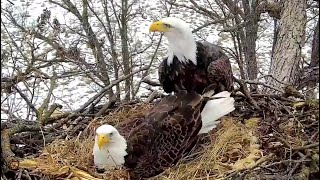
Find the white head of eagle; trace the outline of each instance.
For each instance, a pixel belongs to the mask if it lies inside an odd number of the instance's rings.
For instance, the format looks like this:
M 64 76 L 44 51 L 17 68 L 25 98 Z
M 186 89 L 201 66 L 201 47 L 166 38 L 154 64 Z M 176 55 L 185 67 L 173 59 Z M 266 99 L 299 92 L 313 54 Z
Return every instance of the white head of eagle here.
M 124 158 L 127 154 L 126 149 L 127 149 L 127 145 L 126 141 L 124 137 L 120 135 L 116 128 L 110 125 L 106 124 L 97 128 L 96 131 L 95 142 L 93 150 L 94 159 L 94 163 L 97 169 L 111 169 L 117 166 L 120 166 L 124 164 L 125 160 Z
M 197 46 L 191 30 L 188 24 L 184 21 L 178 18 L 172 17 L 166 17 L 161 20 L 154 22 L 150 25 L 149 30 L 151 32 L 162 32 L 164 36 L 168 39 L 169 44 L 168 51 L 168 60 L 167 62 L 169 66 L 172 62 L 175 55 L 176 56 L 180 62 L 184 62 L 185 63 L 189 61 L 189 60 L 195 64 L 196 66 L 197 62 L 196 57 L 197 50 Z

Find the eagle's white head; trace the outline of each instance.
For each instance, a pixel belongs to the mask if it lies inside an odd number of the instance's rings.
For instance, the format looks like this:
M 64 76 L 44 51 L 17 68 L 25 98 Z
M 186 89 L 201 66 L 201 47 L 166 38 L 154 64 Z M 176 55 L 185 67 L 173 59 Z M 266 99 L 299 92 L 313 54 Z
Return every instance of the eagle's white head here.
M 151 32 L 162 32 L 166 38 L 167 38 L 169 43 L 168 52 L 168 60 L 167 62 L 169 66 L 172 63 L 174 55 L 177 57 L 180 62 L 186 62 L 191 61 L 195 64 L 197 64 L 196 56 L 197 50 L 196 43 L 191 30 L 188 24 L 184 21 L 178 18 L 172 17 L 168 17 L 167 18 L 163 18 L 163 19 L 152 23 L 149 28 L 150 33 Z
M 120 135 L 116 128 L 110 125 L 102 125 L 96 129 L 95 143 L 93 149 L 94 163 L 97 170 L 102 171 L 109 169 L 115 168 L 116 166 L 120 166 L 124 164 L 125 160 L 125 158 L 123 158 L 127 155 L 126 148 L 127 150 L 127 145 L 126 141 L 124 137 Z

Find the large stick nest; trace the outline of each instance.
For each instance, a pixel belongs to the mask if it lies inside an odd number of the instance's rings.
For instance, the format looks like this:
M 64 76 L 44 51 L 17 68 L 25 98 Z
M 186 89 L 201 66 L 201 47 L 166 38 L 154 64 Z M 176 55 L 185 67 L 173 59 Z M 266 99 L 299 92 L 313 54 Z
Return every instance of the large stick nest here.
M 257 109 L 246 102 L 246 96 L 236 96 L 236 110 L 227 117 L 222 118 L 220 125 L 207 135 L 202 137 L 199 143 L 189 155 L 180 160 L 178 164 L 153 179 L 233 179 L 237 178 L 246 179 L 314 179 L 319 176 L 319 112 L 318 101 L 314 100 L 301 101 L 297 102 L 289 98 L 280 98 L 276 96 L 259 95 L 251 97 L 261 109 Z M 53 124 L 39 129 L 24 125 L 18 129 L 9 125 L 2 127 L 1 136 L 3 179 L 128 179 L 127 174 L 124 170 L 116 170 L 101 174 L 96 173 L 93 164 L 92 150 L 94 141 L 94 131 L 96 127 L 106 123 L 113 125 L 126 120 L 137 117 L 142 117 L 153 107 L 155 103 L 136 103 L 117 104 L 106 110 L 103 116 L 96 118 L 91 116 L 77 115 L 65 117 Z M 98 110 L 90 111 L 94 114 Z

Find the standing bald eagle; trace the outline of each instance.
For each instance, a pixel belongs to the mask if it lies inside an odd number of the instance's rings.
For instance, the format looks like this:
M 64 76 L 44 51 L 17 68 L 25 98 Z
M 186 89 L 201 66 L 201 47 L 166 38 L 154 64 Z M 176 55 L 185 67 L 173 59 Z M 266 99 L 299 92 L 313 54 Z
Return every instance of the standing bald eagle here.
M 171 95 L 164 98 L 147 114 L 145 118 L 139 118 L 126 121 L 116 127 L 109 125 L 103 125 L 97 128 L 93 152 L 95 165 L 98 171 L 112 168 L 116 166 L 124 166 L 129 172 L 131 179 L 140 179 L 155 176 L 163 172 L 166 168 L 176 164 L 184 154 L 189 152 L 196 143 L 199 134 L 206 133 L 215 127 L 219 118 L 234 110 L 234 99 L 230 97 L 230 93 L 226 91 L 214 95 L 215 99 L 208 100 L 203 108 L 202 103 L 205 99 L 195 92 L 189 93 L 182 91 L 175 95 Z
M 191 29 L 187 23 L 180 19 L 172 17 L 167 17 L 150 25 L 149 32 L 162 32 L 164 36 L 168 39 L 169 44 L 168 51 L 168 56 L 162 62 L 159 67 L 159 80 L 165 92 L 169 93 L 174 92 L 178 92 L 182 90 L 187 90 L 188 92 L 195 91 L 201 94 L 209 90 L 215 90 L 216 93 L 224 91 L 229 91 L 230 93 L 233 89 L 233 78 L 231 66 L 229 59 L 220 47 L 207 42 L 195 42 Z

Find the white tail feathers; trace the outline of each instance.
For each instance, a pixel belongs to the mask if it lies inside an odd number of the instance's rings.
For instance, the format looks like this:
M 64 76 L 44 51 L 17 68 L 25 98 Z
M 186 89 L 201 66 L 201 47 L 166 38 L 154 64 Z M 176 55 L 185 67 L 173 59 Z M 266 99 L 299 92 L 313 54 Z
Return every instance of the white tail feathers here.
M 202 123 L 202 127 L 199 133 L 198 134 L 206 133 L 215 128 L 218 123 L 219 123 L 218 119 L 227 114 L 231 112 L 235 109 L 234 104 L 235 101 L 233 97 L 229 97 L 231 93 L 227 91 L 223 91 L 211 97 L 222 97 L 224 98 L 210 100 L 207 102 L 204 108 L 201 113 Z

